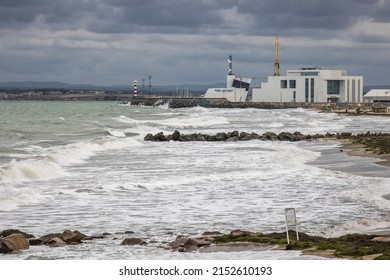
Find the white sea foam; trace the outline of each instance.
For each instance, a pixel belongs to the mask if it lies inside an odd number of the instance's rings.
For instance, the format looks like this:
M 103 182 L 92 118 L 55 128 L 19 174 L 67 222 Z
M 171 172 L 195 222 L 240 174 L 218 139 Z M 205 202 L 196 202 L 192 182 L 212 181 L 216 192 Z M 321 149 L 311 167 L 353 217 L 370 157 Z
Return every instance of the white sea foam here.
M 32 189 L 22 189 L 24 188 L 17 189 L 8 185 L 0 183 L 0 211 L 10 211 L 16 209 L 22 205 L 27 205 L 44 201 L 48 197 L 37 192 Z

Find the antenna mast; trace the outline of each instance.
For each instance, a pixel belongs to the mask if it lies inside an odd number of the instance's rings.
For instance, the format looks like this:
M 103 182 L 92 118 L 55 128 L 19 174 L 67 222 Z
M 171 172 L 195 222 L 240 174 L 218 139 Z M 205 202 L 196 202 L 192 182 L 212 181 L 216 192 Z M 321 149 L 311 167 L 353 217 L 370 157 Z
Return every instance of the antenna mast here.
M 232 68 L 232 55 L 231 54 L 229 55 L 228 64 L 229 70 L 228 71 L 228 75 L 233 75 Z
M 279 66 L 278 49 L 279 46 L 278 41 L 278 36 L 276 36 L 275 39 L 275 61 L 274 63 L 275 71 L 274 75 L 277 76 L 279 76 Z

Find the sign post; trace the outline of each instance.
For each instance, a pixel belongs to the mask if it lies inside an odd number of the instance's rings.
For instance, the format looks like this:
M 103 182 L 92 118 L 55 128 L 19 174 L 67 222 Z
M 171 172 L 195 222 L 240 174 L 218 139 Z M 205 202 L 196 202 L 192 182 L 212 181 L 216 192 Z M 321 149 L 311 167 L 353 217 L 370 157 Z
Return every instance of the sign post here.
M 290 244 L 289 234 L 288 229 L 289 231 L 289 227 L 294 227 L 295 225 L 296 237 L 298 242 L 299 240 L 298 228 L 296 216 L 296 212 L 294 208 L 285 208 L 286 227 L 287 243 Z

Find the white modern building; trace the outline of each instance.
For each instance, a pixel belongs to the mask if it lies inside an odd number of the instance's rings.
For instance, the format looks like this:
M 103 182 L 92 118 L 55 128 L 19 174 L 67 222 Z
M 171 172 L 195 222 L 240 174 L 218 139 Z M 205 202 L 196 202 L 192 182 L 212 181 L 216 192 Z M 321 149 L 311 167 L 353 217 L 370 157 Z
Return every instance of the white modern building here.
M 363 76 L 347 76 L 345 70 L 330 70 L 319 68 L 302 68 L 298 70 L 287 70 L 287 76 L 272 76 L 268 77 L 268 81 L 261 83 L 261 88 L 253 88 L 252 93 L 252 101 L 255 102 L 363 102 Z

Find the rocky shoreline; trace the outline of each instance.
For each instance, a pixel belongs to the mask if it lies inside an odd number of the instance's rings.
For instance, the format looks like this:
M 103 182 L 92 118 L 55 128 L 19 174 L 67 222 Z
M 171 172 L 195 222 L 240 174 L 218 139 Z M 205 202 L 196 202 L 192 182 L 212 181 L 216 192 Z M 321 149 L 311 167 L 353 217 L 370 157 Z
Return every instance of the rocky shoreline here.
M 298 131 L 292 133 L 290 132 L 281 132 L 277 134 L 274 132 L 266 132 L 260 135 L 254 132 L 241 132 L 237 131 L 225 132 L 220 132 L 212 135 L 199 133 L 183 134 L 177 130 L 170 134 L 166 135 L 162 132 L 154 134 L 149 133 L 144 137 L 144 141 L 161 142 L 176 141 L 183 142 L 196 141 L 219 142 L 224 142 L 247 141 L 253 140 L 268 141 L 286 141 L 290 142 L 303 141 L 311 141 L 320 139 L 330 141 L 336 141 L 341 143 L 342 145 L 340 152 L 346 151 L 350 156 L 357 156 L 377 158 L 382 160 L 378 164 L 388 167 L 390 167 L 390 133 L 377 133 L 369 132 L 357 134 L 353 134 L 349 132 L 333 133 L 305 135 Z
M 272 132 L 266 132 L 260 135 L 254 132 L 241 132 L 237 131 L 227 132 L 220 132 L 212 135 L 199 133 L 185 134 L 180 133 L 177 129 L 171 134 L 166 135 L 162 132 L 155 134 L 148 133 L 144 138 L 144 141 L 153 141 L 157 142 L 174 141 L 186 142 L 191 141 L 227 142 L 240 141 L 260 140 L 265 141 L 288 141 L 293 142 L 298 141 L 318 139 L 335 139 L 339 140 L 343 139 L 349 140 L 353 143 L 358 143 L 367 147 L 367 151 L 372 151 L 379 154 L 390 154 L 390 133 L 372 133 L 370 132 L 358 134 L 353 134 L 349 132 L 305 135 L 298 131 L 292 133 L 290 132 L 282 132 L 278 133 Z
M 76 230 L 66 230 L 61 233 L 52 233 L 46 234 L 38 238 L 32 235 L 16 229 L 8 229 L 0 232 L 0 254 L 6 254 L 18 252 L 22 250 L 27 250 L 32 246 L 43 246 L 54 247 L 75 246 L 87 242 L 91 242 L 95 239 L 102 239 L 111 238 L 117 240 L 118 246 L 157 246 L 160 248 L 174 252 L 188 252 L 199 251 L 197 252 L 228 251 L 241 247 L 245 250 L 249 250 L 255 246 L 268 246 L 266 250 L 296 250 L 301 251 L 305 254 L 312 254 L 321 256 L 354 259 L 371 259 L 390 260 L 390 234 L 384 235 L 349 234 L 335 238 L 327 238 L 316 236 L 311 236 L 304 233 L 299 233 L 299 241 L 292 241 L 287 245 L 286 232 L 265 234 L 260 232 L 254 232 L 239 230 L 234 230 L 229 233 L 211 232 L 206 232 L 199 236 L 189 236 L 177 235 L 175 240 L 171 242 L 165 242 L 153 241 L 147 242 L 141 238 L 134 236 L 134 232 L 130 231 L 115 234 L 105 233 L 89 236 Z M 117 236 L 124 234 L 128 236 L 121 241 Z M 289 236 L 295 236 L 295 232 L 291 231 Z

